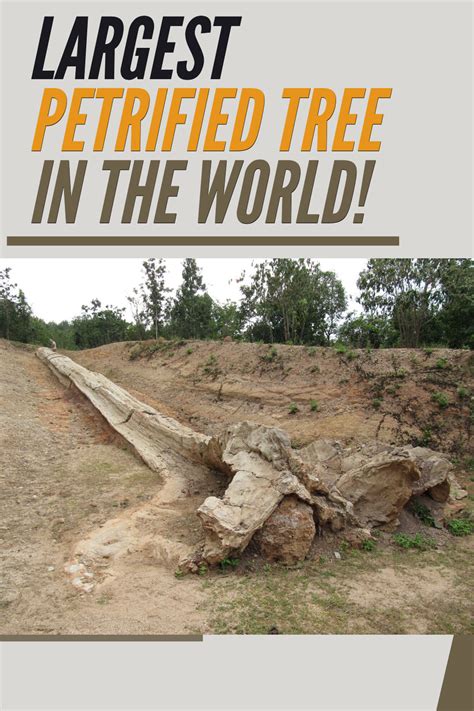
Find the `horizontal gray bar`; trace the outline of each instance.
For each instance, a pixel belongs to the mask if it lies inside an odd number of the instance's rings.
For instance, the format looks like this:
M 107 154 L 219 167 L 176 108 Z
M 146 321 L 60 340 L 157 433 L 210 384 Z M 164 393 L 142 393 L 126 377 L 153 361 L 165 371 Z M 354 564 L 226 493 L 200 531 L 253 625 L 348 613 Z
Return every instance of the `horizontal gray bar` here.
M 293 236 L 211 236 L 207 237 L 171 236 L 26 236 L 7 236 L 7 246 L 268 246 L 399 246 L 399 236 Z
M 127 641 L 138 642 L 177 642 L 199 642 L 203 641 L 203 635 L 132 635 L 79 635 L 0 635 L 0 642 L 67 642 L 96 641 L 115 642 Z

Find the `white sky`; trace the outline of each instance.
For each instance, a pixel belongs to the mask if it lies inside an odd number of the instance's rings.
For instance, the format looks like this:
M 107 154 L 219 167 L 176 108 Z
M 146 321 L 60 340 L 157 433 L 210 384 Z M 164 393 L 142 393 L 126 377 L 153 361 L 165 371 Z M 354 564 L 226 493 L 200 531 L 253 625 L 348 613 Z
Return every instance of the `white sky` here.
M 98 298 L 102 303 L 127 308 L 127 315 L 131 317 L 126 298 L 142 280 L 142 259 L 22 259 L 0 259 L 0 268 L 11 267 L 11 278 L 25 293 L 35 315 L 47 321 L 69 320 L 80 313 L 82 304 L 88 304 L 94 298 Z M 231 258 L 227 259 L 216 258 L 212 259 L 198 259 L 208 291 L 213 299 L 222 302 L 228 299 L 240 301 L 240 289 L 235 280 L 243 270 L 250 272 L 252 259 Z M 359 273 L 364 269 L 367 259 L 317 259 L 323 270 L 334 270 L 345 287 L 349 302 L 349 310 L 360 310 L 354 299 L 358 293 L 356 284 Z M 167 285 L 173 289 L 178 287 L 181 281 L 182 259 L 167 259 Z

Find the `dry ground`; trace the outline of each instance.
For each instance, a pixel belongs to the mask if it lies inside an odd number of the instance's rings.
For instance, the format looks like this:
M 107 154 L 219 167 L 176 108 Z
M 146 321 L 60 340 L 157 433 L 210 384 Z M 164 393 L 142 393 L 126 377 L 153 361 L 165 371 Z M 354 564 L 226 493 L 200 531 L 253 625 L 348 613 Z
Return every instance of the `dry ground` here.
M 373 551 L 348 550 L 333 538 L 317 539 L 311 559 L 291 570 L 263 563 L 250 547 L 236 567 L 177 579 L 166 551 L 197 540 L 201 532 L 194 510 L 211 490 L 218 492 L 221 483 L 213 473 L 174 462 L 190 484 L 166 499 L 161 478 L 140 462 L 83 399 L 63 387 L 29 349 L 0 341 L 1 437 L 1 533 L 0 632 L 4 634 L 39 633 L 149 633 L 220 632 L 267 633 L 272 627 L 283 633 L 447 633 L 472 631 L 472 537 L 461 538 L 425 529 L 436 540 L 436 549 L 401 551 L 385 533 Z M 81 364 L 101 372 L 143 400 L 196 429 L 210 433 L 231 422 L 248 419 L 280 426 L 290 431 L 295 446 L 301 446 L 322 435 L 347 441 L 378 437 L 388 442 L 420 442 L 452 453 L 462 483 L 473 495 L 469 398 L 458 395 L 472 387 L 473 355 L 464 351 L 357 351 L 341 354 L 329 349 L 209 342 L 120 344 L 69 354 Z M 130 546 L 112 568 L 106 568 L 92 594 L 75 589 L 63 569 L 76 543 L 114 518 L 123 521 L 146 509 L 142 530 L 165 548 Z M 431 398 L 441 391 L 450 403 L 444 408 Z M 311 400 L 317 400 L 318 410 L 311 410 Z M 290 415 L 292 403 L 299 409 Z

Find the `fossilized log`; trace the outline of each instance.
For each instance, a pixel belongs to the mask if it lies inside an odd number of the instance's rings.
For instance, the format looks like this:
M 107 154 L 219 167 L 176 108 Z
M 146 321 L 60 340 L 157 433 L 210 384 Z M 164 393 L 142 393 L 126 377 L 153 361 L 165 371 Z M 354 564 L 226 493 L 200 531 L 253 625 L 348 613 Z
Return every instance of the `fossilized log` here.
M 311 495 L 298 476 L 299 471 L 292 453 L 288 436 L 283 430 L 247 422 L 241 422 L 228 428 L 220 437 L 214 439 L 213 444 L 215 455 L 233 477 L 222 499 L 209 496 L 197 511 L 207 535 L 202 556 L 210 564 L 218 562 L 232 551 L 243 551 L 254 534 L 272 514 L 284 496 L 293 494 L 306 503 L 311 503 Z
M 316 526 L 337 532 L 346 527 L 363 528 L 382 525 L 392 527 L 397 525 L 399 513 L 411 497 L 426 492 L 431 493 L 436 501 L 445 501 L 455 480 L 447 457 L 427 449 L 408 447 L 398 448 L 376 442 L 362 447 L 357 451 L 342 448 L 340 443 L 325 441 L 314 443 L 302 457 L 293 450 L 288 436 L 283 430 L 249 422 L 242 422 L 229 427 L 218 437 L 209 437 L 196 432 L 141 402 L 102 375 L 88 370 L 68 358 L 46 348 L 40 348 L 36 353 L 64 383 L 73 385 L 90 400 L 111 426 L 127 440 L 152 470 L 163 471 L 163 450 L 170 450 L 189 460 L 219 469 L 230 477 L 230 482 L 223 498 L 207 497 L 197 511 L 206 534 L 203 547 L 189 563 L 191 570 L 197 559 L 216 564 L 231 553 L 244 551 L 256 531 L 260 530 L 288 495 L 312 507 Z M 290 510 L 284 514 L 289 519 Z
M 206 457 L 210 438 L 193 430 L 162 414 L 132 396 L 126 391 L 101 374 L 87 370 L 69 358 L 47 348 L 38 348 L 37 355 L 65 385 L 72 384 L 89 399 L 110 425 L 132 445 L 140 456 L 150 468 L 156 471 L 162 471 L 163 465 L 161 453 L 165 447 L 183 456 L 199 463 L 207 463 Z

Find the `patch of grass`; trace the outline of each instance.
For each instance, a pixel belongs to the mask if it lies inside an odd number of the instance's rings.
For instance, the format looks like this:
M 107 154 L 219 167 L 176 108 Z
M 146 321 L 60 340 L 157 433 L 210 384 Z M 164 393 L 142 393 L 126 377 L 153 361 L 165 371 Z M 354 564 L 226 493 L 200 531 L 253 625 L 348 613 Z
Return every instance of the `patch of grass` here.
M 239 564 L 240 560 L 237 558 L 224 558 L 221 562 L 220 560 L 219 566 L 222 571 L 225 571 L 229 569 L 235 569 Z
M 438 404 L 441 409 L 442 409 L 446 408 L 449 404 L 449 399 L 447 395 L 443 393 L 439 392 L 436 392 L 432 394 L 432 400 Z
M 181 579 L 185 577 L 185 572 L 181 570 L 177 569 L 174 573 L 174 575 L 177 579 Z
M 435 527 L 435 521 L 433 516 L 431 512 L 427 506 L 418 501 L 415 500 L 410 503 L 410 508 L 419 520 L 425 525 L 431 527 Z
M 431 443 L 432 439 L 432 430 L 429 428 L 425 428 L 422 433 L 422 436 L 420 442 L 421 446 L 425 446 L 426 447 Z
M 372 401 L 372 405 L 374 408 L 375 409 L 380 409 L 380 408 L 382 404 L 382 398 L 374 398 Z
M 403 368 L 398 368 L 394 370 L 393 377 L 399 379 L 403 379 L 405 378 L 407 373 L 405 369 Z
M 202 367 L 203 368 L 203 372 L 215 379 L 221 373 L 216 356 L 212 353 Z
M 351 350 L 348 350 L 346 354 L 346 358 L 350 361 L 358 358 L 358 354 Z
M 310 409 L 313 413 L 314 412 L 318 411 L 319 407 L 319 406 L 318 402 L 314 399 L 313 398 L 310 402 Z
M 430 347 L 426 347 L 422 349 L 424 350 L 422 351 L 426 354 L 425 355 L 429 357 L 434 351 L 434 348 Z
M 340 343 L 336 343 L 334 347 L 335 352 L 341 355 L 346 354 L 347 352 L 347 348 L 344 344 Z
M 474 531 L 474 523 L 467 519 L 452 519 L 448 522 L 447 527 L 451 534 L 458 537 L 463 536 L 471 535 Z
M 316 348 L 314 347 L 310 347 L 306 349 L 307 355 L 311 357 L 315 357 L 316 355 Z
M 191 348 L 187 348 L 186 353 L 187 355 L 191 355 L 193 353 L 193 349 Z
M 97 599 L 97 604 L 102 605 L 108 605 L 111 599 L 110 595 L 105 594 L 101 594 Z
M 288 413 L 291 415 L 296 414 L 299 410 L 298 405 L 297 407 L 296 403 L 291 403 L 288 408 Z
M 375 541 L 370 539 L 367 539 L 362 542 L 361 546 L 362 550 L 369 552 L 373 551 L 376 547 L 376 543 Z
M 469 389 L 464 386 L 460 385 L 457 389 L 457 394 L 460 400 L 465 399 L 469 396 Z
M 269 348 L 268 352 L 260 356 L 262 361 L 267 362 L 271 363 L 275 361 L 278 357 L 278 351 L 276 347 L 274 346 L 269 346 Z
M 429 537 L 423 534 L 419 533 L 412 535 L 401 533 L 397 533 L 393 538 L 395 543 L 400 547 L 407 550 L 410 549 L 415 549 L 423 551 L 436 547 L 435 541 Z
M 435 364 L 435 368 L 438 370 L 445 370 L 449 368 L 450 367 L 447 358 L 443 357 L 436 360 Z

